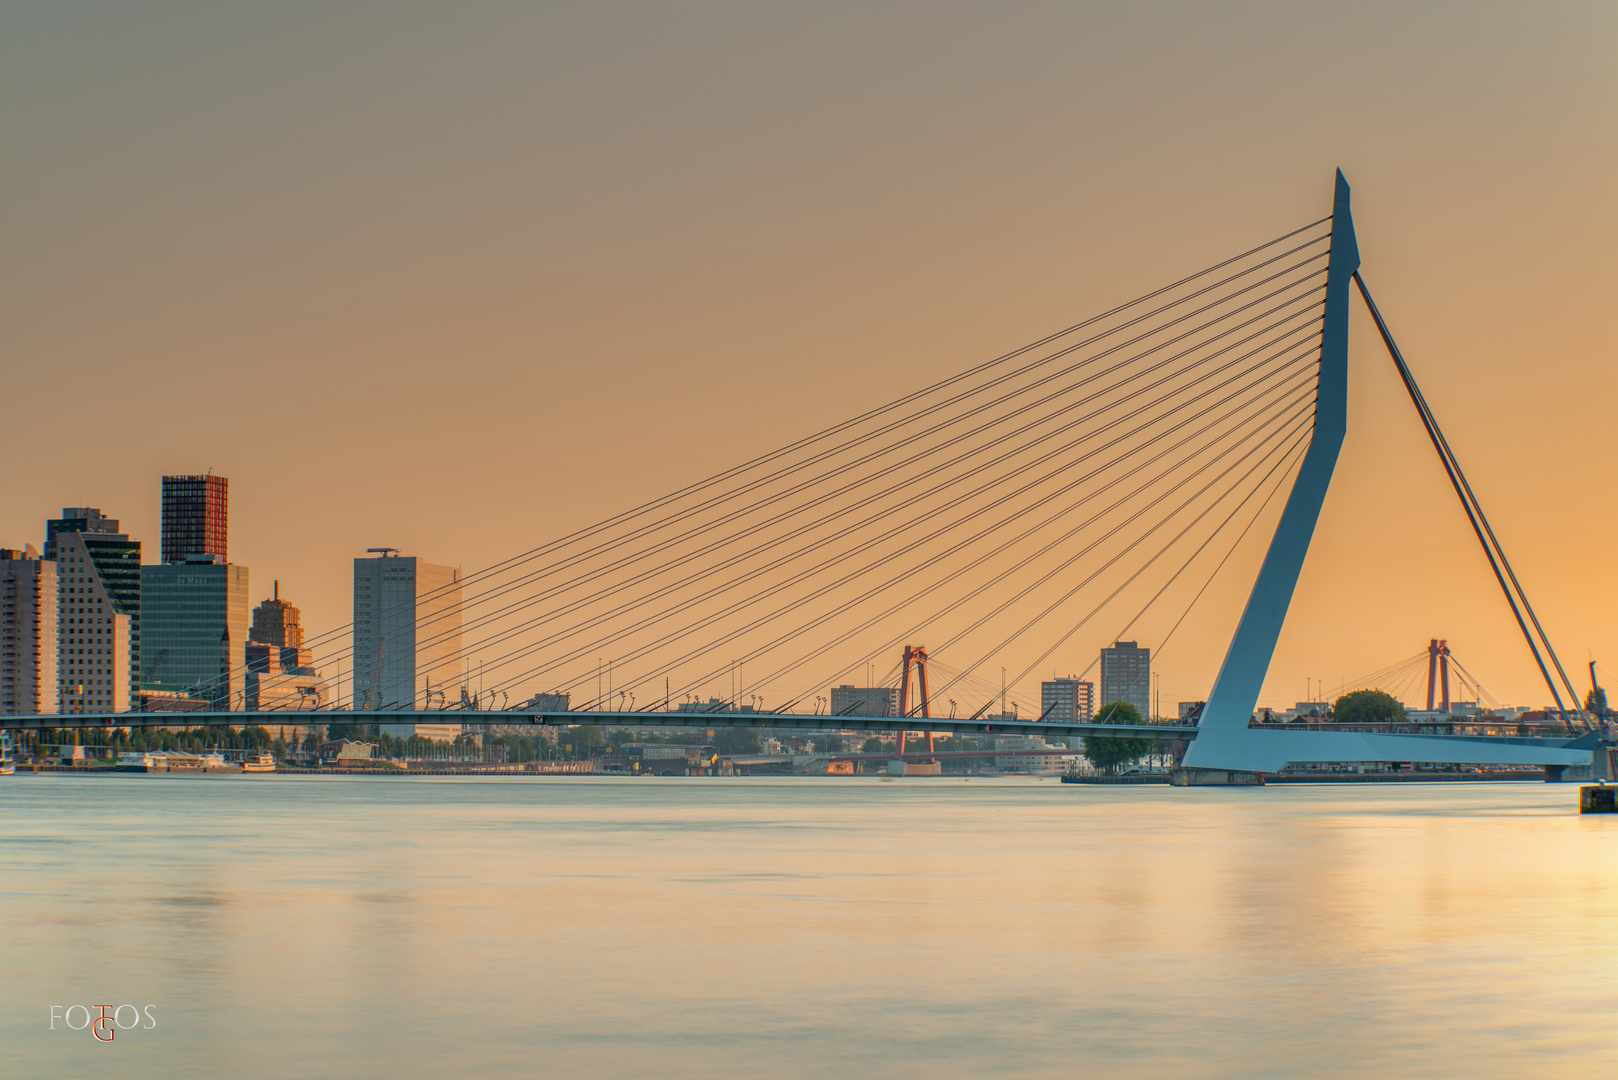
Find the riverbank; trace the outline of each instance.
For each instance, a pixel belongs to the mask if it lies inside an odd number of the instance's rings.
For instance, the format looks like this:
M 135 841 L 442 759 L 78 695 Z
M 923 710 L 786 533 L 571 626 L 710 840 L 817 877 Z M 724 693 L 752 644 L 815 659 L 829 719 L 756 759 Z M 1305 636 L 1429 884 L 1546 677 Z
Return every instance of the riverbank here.
M 1265 785 L 1290 784 L 1390 784 L 1488 782 L 1546 782 L 1544 770 L 1530 770 L 1500 770 L 1436 773 L 1416 772 L 1380 773 L 1308 772 L 1265 774 Z M 1063 783 L 1109 786 L 1124 785 L 1168 785 L 1170 781 L 1167 773 L 1137 774 L 1110 777 L 1067 775 L 1060 777 Z

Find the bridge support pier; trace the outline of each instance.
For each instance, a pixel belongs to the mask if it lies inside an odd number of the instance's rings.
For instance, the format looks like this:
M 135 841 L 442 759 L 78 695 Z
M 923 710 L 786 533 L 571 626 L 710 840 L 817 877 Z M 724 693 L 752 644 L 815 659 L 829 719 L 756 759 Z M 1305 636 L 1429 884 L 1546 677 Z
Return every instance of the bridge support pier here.
M 1237 771 L 1208 768 L 1193 768 L 1181 767 L 1171 770 L 1169 777 L 1171 786 L 1263 786 L 1265 782 L 1263 772 Z

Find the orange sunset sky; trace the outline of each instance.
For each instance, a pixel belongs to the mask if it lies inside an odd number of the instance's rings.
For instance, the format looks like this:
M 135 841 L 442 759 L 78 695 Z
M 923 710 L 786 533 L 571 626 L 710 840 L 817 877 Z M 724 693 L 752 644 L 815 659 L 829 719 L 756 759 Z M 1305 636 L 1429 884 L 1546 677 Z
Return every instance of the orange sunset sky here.
M 995 356 L 1328 213 L 1334 167 L 1351 181 L 1364 273 L 1581 692 L 1592 657 L 1618 680 L 1614 484 L 1618 7 L 1610 3 L 472 3 L 10 3 L 0 10 L 0 337 L 2 341 L 0 545 L 43 544 L 44 522 L 66 505 L 101 506 L 158 557 L 159 476 L 211 469 L 230 477 L 231 559 L 251 567 L 255 603 L 277 579 L 315 633 L 349 621 L 351 557 L 385 544 L 470 572 Z M 1289 706 L 1313 678 L 1335 687 L 1444 639 L 1499 702 L 1540 705 L 1545 690 L 1396 376 L 1357 301 L 1352 323 L 1350 433 L 1261 703 Z M 1239 609 L 1243 580 L 1163 658 L 1162 701 L 1204 698 Z M 1080 671 L 1107 637 L 1099 627 L 1055 666 Z

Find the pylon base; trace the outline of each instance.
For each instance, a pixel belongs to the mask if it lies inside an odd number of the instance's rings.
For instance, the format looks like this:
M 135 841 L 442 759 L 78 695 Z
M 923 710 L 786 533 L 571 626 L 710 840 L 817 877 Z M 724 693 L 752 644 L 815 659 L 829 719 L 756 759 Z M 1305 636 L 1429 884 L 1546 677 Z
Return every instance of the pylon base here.
M 1265 781 L 1263 773 L 1255 772 L 1200 768 L 1179 767 L 1172 770 L 1169 775 L 1170 786 L 1263 786 Z

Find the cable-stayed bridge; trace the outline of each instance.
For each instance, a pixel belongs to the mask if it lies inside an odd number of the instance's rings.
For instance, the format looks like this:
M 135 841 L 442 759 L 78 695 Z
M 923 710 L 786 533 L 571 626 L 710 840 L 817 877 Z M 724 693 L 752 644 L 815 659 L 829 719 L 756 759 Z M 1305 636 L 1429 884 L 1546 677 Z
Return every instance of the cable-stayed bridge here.
M 1368 307 L 1556 705 L 1578 717 L 1578 697 L 1361 276 L 1347 182 L 1338 174 L 1331 213 L 1056 333 L 460 580 L 458 605 L 379 607 L 363 616 L 389 626 L 372 656 L 352 655 L 352 625 L 307 642 L 319 668 L 353 657 L 346 709 L 314 712 L 236 710 L 242 670 L 191 691 L 218 704 L 211 712 L 17 717 L 7 727 L 426 722 L 467 684 L 458 656 L 480 656 L 479 710 L 455 718 L 478 723 L 746 726 L 1146 737 L 1189 740 L 1188 767 L 1266 773 L 1291 762 L 1414 761 L 1587 765 L 1597 731 L 1573 740 L 1270 730 L 1249 724 L 1348 428 L 1348 316 L 1354 289 Z M 1198 723 L 1144 726 L 1054 723 L 1005 705 L 1066 649 L 1152 630 L 1159 659 L 1188 622 L 1206 621 L 1217 584 L 1243 572 L 1257 575 Z M 921 701 L 953 703 L 947 720 L 919 702 L 896 716 L 831 715 L 828 692 L 921 640 L 955 664 Z M 413 672 L 403 691 L 381 676 L 391 655 L 451 657 Z M 539 689 L 573 708 L 503 707 Z M 727 690 L 714 709 L 694 704 L 717 685 Z M 765 710 L 762 691 L 782 703 Z

